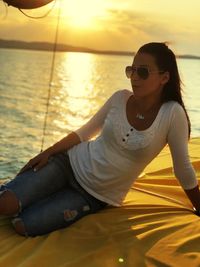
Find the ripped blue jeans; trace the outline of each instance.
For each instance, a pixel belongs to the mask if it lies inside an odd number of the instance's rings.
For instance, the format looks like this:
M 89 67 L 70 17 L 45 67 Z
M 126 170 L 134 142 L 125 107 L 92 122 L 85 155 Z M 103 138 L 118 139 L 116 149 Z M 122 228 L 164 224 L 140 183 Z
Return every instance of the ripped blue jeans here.
M 22 220 L 26 231 L 25 236 L 32 236 L 43 235 L 58 229 L 64 228 L 70 225 L 84 216 L 88 214 L 94 213 L 102 209 L 107 206 L 107 203 L 100 201 L 85 191 L 76 180 L 71 166 L 67 152 L 63 152 L 49 158 L 48 164 L 36 172 L 31 169 L 23 173 L 18 175 L 13 179 L 6 183 L 0 186 L 0 192 L 6 190 L 10 190 L 14 192 L 19 201 L 20 207 L 20 212 L 13 217 L 13 224 L 18 220 Z

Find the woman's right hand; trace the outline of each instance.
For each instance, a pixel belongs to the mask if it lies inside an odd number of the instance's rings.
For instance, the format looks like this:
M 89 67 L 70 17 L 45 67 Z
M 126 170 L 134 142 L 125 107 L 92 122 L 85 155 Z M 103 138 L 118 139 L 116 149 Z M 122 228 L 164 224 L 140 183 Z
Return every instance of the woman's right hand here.
M 18 175 L 24 172 L 29 169 L 33 168 L 35 172 L 36 171 L 37 171 L 47 164 L 49 157 L 51 156 L 49 152 L 48 151 L 44 151 L 42 152 L 33 158 L 29 160 L 29 162 L 19 171 L 17 175 Z

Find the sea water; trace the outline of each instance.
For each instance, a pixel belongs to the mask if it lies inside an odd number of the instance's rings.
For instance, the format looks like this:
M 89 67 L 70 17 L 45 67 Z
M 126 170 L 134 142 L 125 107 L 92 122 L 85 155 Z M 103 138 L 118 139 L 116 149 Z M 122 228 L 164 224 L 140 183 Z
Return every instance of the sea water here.
M 45 51 L 36 51 L 9 49 L 0 49 L 0 157 L 0 179 L 7 178 L 12 178 L 21 167 L 31 158 L 40 152 L 43 133 L 43 127 L 49 88 L 51 89 L 48 112 L 46 132 L 44 142 L 44 149 L 64 137 L 71 131 L 76 129 L 85 123 L 101 106 L 112 93 L 118 90 L 126 88 L 131 90 L 129 80 L 126 78 L 124 70 L 126 66 L 132 64 L 132 56 L 94 54 L 88 53 L 58 52 L 56 57 L 51 86 L 49 86 L 51 73 L 52 53 Z M 200 61 L 193 59 L 177 59 L 182 81 L 184 84 L 183 96 L 192 124 L 192 137 L 200 136 Z

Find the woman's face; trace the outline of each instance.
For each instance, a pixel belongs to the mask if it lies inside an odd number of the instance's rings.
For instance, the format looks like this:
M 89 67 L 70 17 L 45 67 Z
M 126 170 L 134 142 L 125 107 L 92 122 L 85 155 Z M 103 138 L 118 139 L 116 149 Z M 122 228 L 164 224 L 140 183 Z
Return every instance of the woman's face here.
M 159 72 L 162 70 L 159 70 L 154 57 L 152 55 L 145 53 L 137 53 L 134 58 L 132 67 L 134 71 L 132 73 L 130 79 L 131 79 L 131 83 L 134 94 L 137 97 L 145 97 L 150 96 L 157 95 L 161 94 L 164 84 L 169 80 L 169 73 L 167 72 Z M 142 66 L 145 69 L 141 69 Z M 145 75 L 146 72 L 146 77 Z

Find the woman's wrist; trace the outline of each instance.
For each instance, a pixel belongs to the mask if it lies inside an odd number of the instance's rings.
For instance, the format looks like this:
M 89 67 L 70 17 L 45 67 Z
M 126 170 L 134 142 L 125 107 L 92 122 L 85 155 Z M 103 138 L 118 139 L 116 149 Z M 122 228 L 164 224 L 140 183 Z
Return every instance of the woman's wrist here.
M 71 133 L 62 139 L 45 150 L 44 152 L 49 154 L 49 156 L 53 156 L 53 155 L 58 153 L 67 151 L 69 149 L 75 145 L 76 145 L 82 142 L 81 141 L 79 137 L 76 133 L 73 132 Z
M 45 153 L 49 155 L 50 156 L 54 155 L 55 153 L 55 151 L 54 146 L 50 146 L 50 147 L 43 151 Z

